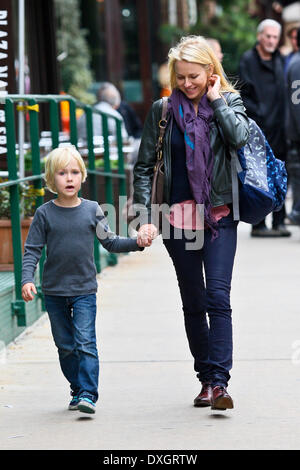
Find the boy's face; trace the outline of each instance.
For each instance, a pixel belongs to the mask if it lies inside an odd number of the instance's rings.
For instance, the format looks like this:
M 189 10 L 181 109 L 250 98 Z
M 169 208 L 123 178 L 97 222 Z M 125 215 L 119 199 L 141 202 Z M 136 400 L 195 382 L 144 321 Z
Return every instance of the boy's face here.
M 59 196 L 70 199 L 76 197 L 81 187 L 82 177 L 81 171 L 78 163 L 76 159 L 72 158 L 69 163 L 66 167 L 55 172 L 54 180 L 57 192 Z

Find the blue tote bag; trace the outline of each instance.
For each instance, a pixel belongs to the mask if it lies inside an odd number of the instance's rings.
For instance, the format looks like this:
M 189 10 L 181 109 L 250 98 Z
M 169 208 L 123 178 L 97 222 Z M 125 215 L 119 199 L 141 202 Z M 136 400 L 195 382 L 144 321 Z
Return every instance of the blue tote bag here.
M 249 124 L 250 134 L 248 142 L 245 146 L 237 150 L 230 147 L 232 182 L 233 208 L 234 220 L 240 220 L 247 223 L 255 225 L 261 221 L 270 213 L 281 209 L 285 200 L 287 189 L 287 173 L 284 162 L 276 158 L 264 134 L 255 121 L 249 118 Z

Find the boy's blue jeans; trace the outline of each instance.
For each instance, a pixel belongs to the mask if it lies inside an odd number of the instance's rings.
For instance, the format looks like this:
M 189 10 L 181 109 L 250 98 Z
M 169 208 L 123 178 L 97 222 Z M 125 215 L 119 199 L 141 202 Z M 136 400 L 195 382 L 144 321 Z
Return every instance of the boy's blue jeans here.
M 95 327 L 96 311 L 96 294 L 84 295 L 67 297 L 61 296 L 45 295 L 45 304 L 49 317 L 54 341 L 58 349 L 59 359 L 61 368 L 64 375 L 70 384 L 72 396 L 87 397 L 96 403 L 98 396 L 99 362 L 96 341 L 96 331 Z
M 171 231 L 171 239 L 163 239 L 164 243 L 175 267 L 181 296 L 184 315 L 185 327 L 190 349 L 194 359 L 194 367 L 200 382 L 210 382 L 214 385 L 222 385 L 226 387 L 230 378 L 229 372 L 232 366 L 232 325 L 230 300 L 231 280 L 237 240 L 237 222 L 233 221 L 231 213 L 218 222 L 218 237 L 212 242 L 210 230 L 204 230 L 204 243 L 202 249 L 194 250 L 186 250 L 186 243 L 191 241 L 185 238 L 183 233 L 181 239 L 176 239 L 173 227 Z

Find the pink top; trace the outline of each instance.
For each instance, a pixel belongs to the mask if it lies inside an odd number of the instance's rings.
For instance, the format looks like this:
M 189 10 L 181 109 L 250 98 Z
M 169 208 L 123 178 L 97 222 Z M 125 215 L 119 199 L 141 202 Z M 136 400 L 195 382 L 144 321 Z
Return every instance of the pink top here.
M 169 220 L 170 224 L 177 228 L 186 229 L 199 230 L 203 229 L 203 206 L 199 205 L 197 206 L 195 200 L 186 200 L 176 204 L 172 206 L 170 211 L 170 215 L 166 215 L 167 219 Z M 216 207 L 212 208 L 211 212 L 215 220 L 218 221 L 223 217 L 227 216 L 230 212 L 230 208 L 226 205 Z

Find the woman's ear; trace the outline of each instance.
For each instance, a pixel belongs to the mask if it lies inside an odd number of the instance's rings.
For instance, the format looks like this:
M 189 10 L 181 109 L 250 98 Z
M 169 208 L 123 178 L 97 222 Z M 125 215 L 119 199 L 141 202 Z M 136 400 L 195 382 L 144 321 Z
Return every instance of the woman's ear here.
M 210 83 L 210 80 L 212 76 L 213 68 L 210 64 L 207 69 L 207 85 L 211 84 Z
M 214 69 L 214 68 L 213 64 L 209 64 L 208 67 L 208 78 L 210 78 L 213 73 Z

